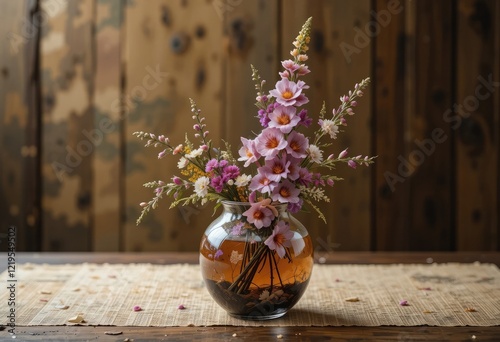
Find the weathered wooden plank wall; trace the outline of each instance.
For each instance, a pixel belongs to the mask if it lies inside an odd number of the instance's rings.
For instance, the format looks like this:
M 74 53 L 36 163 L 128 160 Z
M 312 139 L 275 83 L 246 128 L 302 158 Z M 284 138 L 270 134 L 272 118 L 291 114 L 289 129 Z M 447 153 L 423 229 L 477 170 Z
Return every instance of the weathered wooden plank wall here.
M 212 209 L 188 207 L 168 211 L 168 199 L 138 229 L 134 224 L 140 210 L 137 204 L 152 195 L 140 185 L 149 180 L 162 179 L 178 171 L 174 159 L 157 160 L 155 151 L 146 149 L 130 134 L 138 129 L 168 135 L 172 141 L 182 142 L 192 126 L 188 97 L 195 98 L 207 119 L 213 140 L 225 139 L 237 149 L 241 137 L 259 129 L 254 103 L 255 95 L 249 64 L 254 64 L 271 87 L 301 25 L 309 15 L 314 17 L 309 63 L 312 73 L 307 76 L 310 115 L 316 116 L 324 99 L 329 110 L 337 106 L 339 97 L 365 76 L 372 76 L 372 85 L 330 152 L 338 153 L 348 145 L 350 154 L 378 154 L 374 167 L 337 170 L 343 179 L 329 193 L 333 203 L 323 206 L 329 223 L 325 226 L 312 214 L 298 215 L 309 228 L 319 252 L 327 250 L 500 250 L 500 171 L 500 2 L 493 0 L 372 0 L 348 2 L 337 0 L 255 0 L 85 0 L 1 1 L 0 34 L 4 37 L 0 54 L 0 214 L 0 234 L 12 223 L 18 226 L 18 250 L 156 250 L 195 250 L 205 226 L 211 219 Z
M 0 233 L 5 233 L 8 225 L 16 225 L 17 229 L 17 238 L 22 248 L 27 248 L 33 250 L 39 249 L 40 232 L 39 227 L 40 201 L 40 178 L 37 172 L 39 160 L 39 129 L 38 108 L 39 103 L 38 70 L 38 60 L 37 55 L 39 36 L 39 26 L 33 24 L 34 20 L 33 14 L 37 12 L 37 2 L 27 0 L 11 2 L 2 0 L 0 4 L 4 16 L 0 23 L 0 31 L 3 37 L 0 58 L 0 138 L 2 148 L 0 150 L 0 222 L 1 226 Z M 6 243 L 0 243 L 0 248 L 6 248 Z

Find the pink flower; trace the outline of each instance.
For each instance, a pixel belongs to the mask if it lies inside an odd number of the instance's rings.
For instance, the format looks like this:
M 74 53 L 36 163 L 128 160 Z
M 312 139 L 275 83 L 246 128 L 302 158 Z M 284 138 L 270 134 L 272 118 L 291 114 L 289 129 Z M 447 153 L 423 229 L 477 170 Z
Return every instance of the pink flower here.
M 180 178 L 176 176 L 175 175 L 172 179 L 175 184 L 177 185 L 181 185 L 183 183 L 181 178 Z
M 219 166 L 219 164 L 217 160 L 215 159 L 210 159 L 212 160 L 208 161 L 205 167 L 205 171 L 207 172 L 211 172 L 211 171 Z
M 243 145 L 239 150 L 240 159 L 239 157 L 238 160 L 241 161 L 245 161 L 244 166 L 244 167 L 248 167 L 250 164 L 255 162 L 260 158 L 260 154 L 257 151 L 255 147 L 255 141 L 253 140 L 247 139 L 242 137 L 241 140 Z
M 268 178 L 264 175 L 260 173 L 259 173 L 253 177 L 249 186 L 250 191 L 258 191 L 262 193 L 269 193 L 274 189 L 275 185 L 275 183 L 273 182 Z
M 354 169 L 356 169 L 357 165 L 357 163 L 352 160 L 349 160 L 348 162 L 348 166 Z
M 287 160 L 289 160 L 290 164 L 288 168 L 289 172 L 287 175 L 287 179 L 294 181 L 298 179 L 299 178 L 299 174 L 301 159 L 290 157 L 288 157 Z
M 258 172 L 262 174 L 270 180 L 274 182 L 279 182 L 283 178 L 287 178 L 287 174 L 289 173 L 289 169 L 290 161 L 286 161 L 286 157 L 280 158 L 277 157 L 271 160 L 267 160 L 265 166 L 258 169 Z
M 299 115 L 301 122 L 300 120 L 299 125 L 304 125 L 302 126 L 308 127 L 311 125 L 312 121 L 312 119 L 307 115 L 308 113 L 306 109 L 303 109 L 299 112 L 298 117 Z
M 287 107 L 283 106 L 279 106 L 274 109 L 272 113 L 269 114 L 269 119 L 271 120 L 268 125 L 270 127 L 275 127 L 279 129 L 283 133 L 289 133 L 300 121 L 300 117 L 296 115 L 296 109 L 292 106 Z
M 285 60 L 281 62 L 283 67 L 291 73 L 292 73 L 299 69 L 300 67 L 300 65 L 296 63 L 292 60 L 288 59 L 290 60 Z
M 288 203 L 288 204 L 287 208 L 290 213 L 294 214 L 300 211 L 303 205 L 303 200 L 301 199 L 299 199 L 299 202 L 295 203 Z
M 307 65 L 300 65 L 300 66 L 297 70 L 297 75 L 302 76 L 307 74 L 311 72 L 310 71 Z
M 285 180 L 277 185 L 272 192 L 272 196 L 273 201 L 278 201 L 282 203 L 295 203 L 299 202 L 299 198 L 300 190 L 296 188 L 294 184 L 287 180 Z
M 217 176 L 213 178 L 212 178 L 210 184 L 212 188 L 214 188 L 217 193 L 218 193 L 222 192 L 224 184 L 223 180 L 221 176 Z
M 297 182 L 302 185 L 307 186 L 311 183 L 312 179 L 312 173 L 309 172 L 308 169 L 304 168 L 300 168 L 299 171 L 299 177 Z
M 287 145 L 286 149 L 287 153 L 296 158 L 305 158 L 307 155 L 307 148 L 309 147 L 309 143 L 308 139 L 303 134 L 293 131 L 288 135 L 287 141 Z
M 296 105 L 297 99 L 301 94 L 302 88 L 296 83 L 287 79 L 289 78 L 284 78 L 277 82 L 274 89 L 270 91 L 269 95 L 276 98 L 276 102 L 284 106 L 289 106 Z
M 262 200 L 262 202 L 252 203 L 250 208 L 242 214 L 247 217 L 247 221 L 252 224 L 258 229 L 270 226 L 271 223 L 275 216 L 272 210 L 266 206 L 270 202 L 266 200 L 264 204 Z
M 285 247 L 291 247 L 291 239 L 293 238 L 294 234 L 290 229 L 287 223 L 283 221 L 279 221 L 274 228 L 272 234 L 264 242 L 271 250 L 275 250 L 281 259 L 286 255 Z
M 255 145 L 257 152 L 267 160 L 272 159 L 282 150 L 287 147 L 287 142 L 284 137 L 283 133 L 279 129 L 272 127 L 270 127 L 263 130 L 259 136 L 255 140 Z
M 229 165 L 225 167 L 224 168 L 222 174 L 222 178 L 224 182 L 226 182 L 231 179 L 235 179 L 240 175 L 240 171 L 238 167 L 235 165 Z

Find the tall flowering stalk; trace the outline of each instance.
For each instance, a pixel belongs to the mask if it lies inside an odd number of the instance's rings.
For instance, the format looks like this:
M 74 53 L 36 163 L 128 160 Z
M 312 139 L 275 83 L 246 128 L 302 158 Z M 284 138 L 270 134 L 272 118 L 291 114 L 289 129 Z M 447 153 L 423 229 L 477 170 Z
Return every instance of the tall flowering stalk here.
M 270 91 L 265 90 L 266 81 L 262 80 L 257 69 L 252 65 L 252 77 L 257 91 L 256 104 L 258 111 L 257 116 L 262 126 L 261 132 L 252 138 L 242 137 L 237 159 L 232 154 L 228 145 L 221 149 L 213 146 L 203 117 L 195 102 L 191 100 L 194 135 L 198 142 L 193 144 L 187 137 L 182 144 L 172 145 L 167 137 L 143 132 L 134 132 L 136 136 L 146 141 L 146 146 L 160 147 L 159 160 L 169 154 L 178 156 L 179 175 L 174 175 L 169 182 L 157 181 L 147 183 L 143 185 L 154 189 L 155 196 L 148 202 L 141 203 L 143 210 L 137 221 L 138 225 L 147 213 L 158 206 L 159 199 L 165 194 L 174 198 L 170 207 L 215 201 L 217 206 L 224 200 L 250 203 L 250 208 L 243 213 L 243 219 L 234 225 L 239 229 L 247 229 L 258 234 L 263 242 L 259 246 L 247 247 L 241 261 L 241 272 L 228 289 L 239 294 L 249 288 L 255 274 L 267 259 L 272 271 L 276 266 L 275 254 L 280 258 L 290 258 L 290 241 L 293 235 L 285 221 L 281 221 L 275 206 L 281 203 L 286 204 L 289 212 L 296 213 L 306 204 L 316 210 L 320 218 L 326 220 L 316 203 L 330 200 L 325 194 L 325 188 L 340 179 L 329 172 L 342 162 L 354 169 L 360 165 L 370 165 L 374 157 L 362 156 L 349 157 L 347 147 L 336 155 L 323 156 L 325 148 L 331 145 L 347 122 L 369 82 L 367 78 L 356 84 L 353 90 L 340 97 L 340 105 L 327 115 L 325 103 L 320 112 L 318 121 L 314 122 L 304 107 L 309 101 L 306 92 L 309 87 L 302 78 L 310 73 L 307 63 L 312 19 L 308 18 L 293 43 L 291 58 L 281 62 L 283 69 L 279 74 L 280 78 Z M 313 127 L 313 132 L 309 136 L 304 133 Z

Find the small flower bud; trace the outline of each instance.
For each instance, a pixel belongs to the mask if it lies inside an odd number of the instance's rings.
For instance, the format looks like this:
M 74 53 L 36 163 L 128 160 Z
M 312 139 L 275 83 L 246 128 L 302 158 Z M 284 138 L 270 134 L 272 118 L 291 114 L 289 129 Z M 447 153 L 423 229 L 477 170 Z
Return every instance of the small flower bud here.
M 172 154 L 175 155 L 182 151 L 183 150 L 183 146 L 184 145 L 180 144 L 173 150 Z
M 182 181 L 179 177 L 175 176 L 172 179 L 175 184 L 178 185 L 182 185 L 183 182 Z
M 193 124 L 193 129 L 196 131 L 200 131 L 201 128 L 199 124 L 195 124 L 194 126 Z
M 165 136 L 164 135 L 160 135 L 158 138 L 159 141 L 161 142 L 165 142 Z
M 357 102 L 356 101 L 352 101 L 351 104 L 351 106 L 355 107 L 356 105 L 357 107 Z
M 160 186 L 164 186 L 166 184 L 161 180 L 159 180 L 158 183 Z
M 201 137 L 200 136 L 200 134 L 197 133 L 193 135 L 196 137 L 197 138 Z
M 284 70 L 286 71 L 280 72 L 279 73 L 280 77 L 285 78 L 289 78 L 289 76 L 290 76 L 288 71 Z
M 308 60 L 308 56 L 304 54 L 302 54 L 298 56 L 298 60 L 301 62 L 304 62 Z
M 141 202 L 140 205 L 141 207 L 145 207 L 149 204 L 145 202 Z
M 330 179 L 327 179 L 327 183 L 329 186 L 333 186 L 334 184 L 334 180 Z
M 166 153 L 166 150 L 164 150 L 159 153 L 158 154 L 158 159 L 163 159 L 161 158 L 165 157 Z
M 206 137 L 209 133 L 209 131 L 205 131 L 203 134 L 203 137 Z
M 342 159 L 347 156 L 348 152 L 348 148 L 347 148 L 340 153 L 338 158 L 341 159 Z
M 148 134 L 150 135 L 151 139 L 156 140 L 156 136 L 152 133 Z
M 330 154 L 327 159 L 330 160 L 334 159 L 334 154 Z
M 359 89 L 356 93 L 356 95 L 359 97 L 361 97 L 365 94 L 360 90 Z
M 347 122 L 345 118 L 343 116 L 340 120 L 341 125 L 346 126 L 347 126 Z
M 357 165 L 356 162 L 352 161 L 354 160 L 349 160 L 348 162 L 348 166 L 354 169 L 356 169 Z
M 201 144 L 200 149 L 204 151 L 208 151 L 208 146 L 206 145 L 202 145 Z

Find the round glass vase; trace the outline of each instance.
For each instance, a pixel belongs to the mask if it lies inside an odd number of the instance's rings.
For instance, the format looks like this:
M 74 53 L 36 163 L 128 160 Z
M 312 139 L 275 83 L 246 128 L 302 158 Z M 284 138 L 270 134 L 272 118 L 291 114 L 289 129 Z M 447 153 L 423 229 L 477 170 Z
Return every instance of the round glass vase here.
M 257 228 L 248 222 L 243 214 L 251 207 L 250 203 L 222 201 L 223 212 L 207 228 L 201 241 L 200 250 L 200 263 L 202 275 L 208 291 L 216 302 L 233 317 L 250 320 L 266 320 L 281 317 L 296 304 L 306 289 L 313 269 L 313 250 L 312 241 L 306 228 L 287 211 L 287 204 L 272 204 L 279 214 L 268 227 Z

